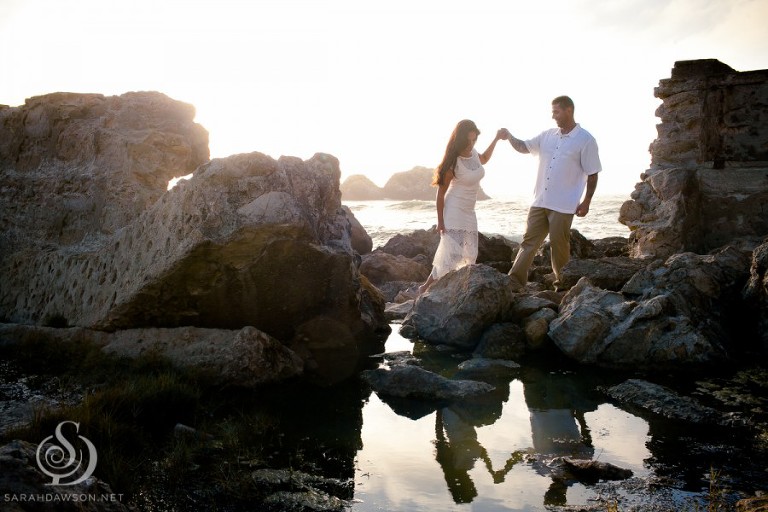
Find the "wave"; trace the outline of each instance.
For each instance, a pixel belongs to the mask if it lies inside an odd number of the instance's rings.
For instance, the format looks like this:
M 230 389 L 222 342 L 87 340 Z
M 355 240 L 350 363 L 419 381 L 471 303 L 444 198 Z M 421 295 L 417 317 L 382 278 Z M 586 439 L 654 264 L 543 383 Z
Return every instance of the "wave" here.
M 354 201 L 344 202 L 363 226 L 374 241 L 374 248 L 384 245 L 390 238 L 399 233 L 404 234 L 420 229 L 429 229 L 436 225 L 435 201 L 423 201 L 419 200 L 397 201 Z M 530 199 L 491 199 L 477 202 L 476 207 L 479 228 L 482 233 L 492 236 L 501 236 L 514 241 L 521 241 L 525 228 Z M 589 239 L 596 239 L 616 236 L 627 237 L 630 229 L 618 222 L 619 209 L 627 198 L 623 196 L 594 197 L 590 212 L 585 218 L 574 217 L 573 227 Z

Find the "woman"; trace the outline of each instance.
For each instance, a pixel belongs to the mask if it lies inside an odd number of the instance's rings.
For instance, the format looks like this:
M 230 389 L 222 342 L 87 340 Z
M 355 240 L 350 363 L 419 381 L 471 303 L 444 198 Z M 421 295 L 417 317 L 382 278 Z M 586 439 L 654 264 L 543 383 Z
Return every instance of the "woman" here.
M 498 140 L 502 139 L 503 130 L 499 130 L 488 148 L 481 155 L 473 148 L 480 133 L 474 122 L 470 120 L 462 120 L 457 125 L 448 142 L 443 159 L 435 171 L 432 185 L 437 186 L 436 206 L 438 219 L 437 228 L 440 235 L 440 242 L 433 261 L 433 269 L 427 280 L 419 288 L 419 294 L 423 293 L 438 279 L 450 271 L 475 263 L 478 252 L 478 232 L 475 205 L 479 184 L 485 173 L 483 165 L 490 160 Z

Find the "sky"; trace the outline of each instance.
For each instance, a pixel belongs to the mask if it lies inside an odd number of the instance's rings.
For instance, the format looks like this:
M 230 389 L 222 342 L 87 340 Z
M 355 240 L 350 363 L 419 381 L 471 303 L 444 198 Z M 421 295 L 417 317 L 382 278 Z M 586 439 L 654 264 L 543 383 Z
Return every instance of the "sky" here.
M 549 0 L 543 3 L 508 0 L 391 0 L 374 2 L 359 0 L 0 0 L 0 104 L 19 106 L 29 97 L 60 91 L 117 95 L 132 91 L 157 91 L 196 107 L 196 120 L 209 131 L 211 158 L 258 151 L 276 158 L 285 155 L 307 159 L 318 152 L 338 157 L 343 178 L 363 173 L 382 186 L 392 174 L 418 166 L 435 167 L 441 159 L 451 132 L 460 119 L 473 119 L 481 131 L 476 148 L 483 152 L 501 126 L 523 140 L 555 126 L 551 116 L 551 99 L 565 93 L 575 101 L 575 119 L 597 139 L 603 166 L 597 194 L 629 195 L 650 163 L 649 146 L 656 136 L 655 89 L 661 79 L 669 78 L 675 61 L 715 58 L 739 71 L 768 68 L 768 0 Z M 518 154 L 503 140 L 486 166 L 483 188 L 493 197 L 530 196 L 534 185 L 536 157 Z

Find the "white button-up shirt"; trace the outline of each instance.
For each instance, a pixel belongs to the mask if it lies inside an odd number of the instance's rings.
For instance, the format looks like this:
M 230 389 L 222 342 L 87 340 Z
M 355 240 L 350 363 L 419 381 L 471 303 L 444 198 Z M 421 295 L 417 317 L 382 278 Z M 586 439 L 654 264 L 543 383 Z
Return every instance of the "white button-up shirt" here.
M 600 172 L 601 167 L 596 140 L 591 134 L 577 124 L 568 134 L 562 134 L 558 127 L 543 132 L 533 139 L 524 141 L 530 153 L 539 157 L 539 167 L 532 206 L 541 207 L 572 215 L 578 206 L 585 188 L 588 176 Z

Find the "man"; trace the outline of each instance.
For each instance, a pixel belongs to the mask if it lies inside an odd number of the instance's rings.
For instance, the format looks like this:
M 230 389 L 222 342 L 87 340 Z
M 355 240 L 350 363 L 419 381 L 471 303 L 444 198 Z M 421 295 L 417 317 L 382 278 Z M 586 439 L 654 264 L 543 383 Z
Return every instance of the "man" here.
M 514 149 L 521 153 L 536 155 L 540 158 L 533 202 L 529 211 L 526 230 L 517 255 L 509 273 L 516 287 L 523 287 L 527 283 L 528 271 L 535 255 L 547 235 L 550 239 L 552 268 L 555 275 L 555 290 L 561 290 L 561 270 L 570 258 L 570 229 L 574 214 L 581 217 L 587 215 L 596 188 L 601 165 L 595 138 L 574 121 L 574 102 L 568 96 L 559 96 L 552 101 L 552 116 L 558 127 L 543 132 L 532 139 L 523 141 L 514 137 L 505 129 L 504 134 Z

